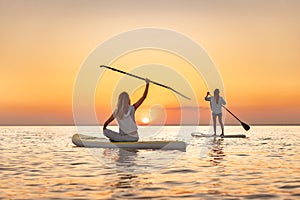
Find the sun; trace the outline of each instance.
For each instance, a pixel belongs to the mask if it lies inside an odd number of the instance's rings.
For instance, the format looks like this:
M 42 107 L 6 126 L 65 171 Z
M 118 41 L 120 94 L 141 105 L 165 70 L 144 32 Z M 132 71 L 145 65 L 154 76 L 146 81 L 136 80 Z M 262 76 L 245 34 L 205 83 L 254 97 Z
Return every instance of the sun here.
M 150 120 L 148 117 L 143 117 L 142 119 L 142 123 L 145 124 L 149 124 Z

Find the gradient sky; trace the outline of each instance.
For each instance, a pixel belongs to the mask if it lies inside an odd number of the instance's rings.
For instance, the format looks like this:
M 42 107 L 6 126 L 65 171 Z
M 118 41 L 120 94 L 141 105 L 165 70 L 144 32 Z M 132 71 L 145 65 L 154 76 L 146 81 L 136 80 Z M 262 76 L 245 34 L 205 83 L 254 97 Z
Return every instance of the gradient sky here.
M 300 22 L 300 0 L 228 0 L 224 1 L 218 0 L 203 1 L 199 0 L 132 1 L 118 0 L 105 1 L 59 0 L 0 0 L 0 82 L 0 125 L 37 124 L 73 124 L 72 105 L 72 97 L 75 80 L 82 64 L 91 52 L 101 43 L 117 34 L 138 28 L 151 27 L 174 30 L 191 38 L 205 49 L 218 68 L 223 80 L 226 93 L 227 106 L 243 120 L 251 124 L 300 124 L 300 118 Z M 149 108 L 158 109 L 156 116 L 163 111 L 158 107 L 153 107 L 154 103 L 163 107 L 169 116 L 166 120 L 170 124 L 178 122 L 178 103 L 172 93 L 153 87 L 149 97 L 137 115 L 138 121 L 144 116 L 149 115 Z M 209 123 L 210 116 L 207 102 L 202 101 L 208 88 L 200 81 L 200 86 L 194 88 L 197 93 L 197 102 L 200 107 L 200 123 Z M 108 101 L 95 101 L 100 124 L 109 116 L 114 103 L 113 96 L 107 89 Z M 152 55 L 154 62 L 160 56 L 166 65 L 173 66 L 167 55 L 157 55 L 157 52 L 145 52 L 139 56 L 141 63 L 145 62 L 144 55 Z M 125 65 L 129 68 L 134 66 L 137 55 L 129 56 L 115 61 L 115 65 Z M 134 93 L 133 100 L 138 98 L 142 91 L 141 88 Z M 231 123 L 235 121 L 228 114 L 225 121 Z M 105 83 L 102 79 L 97 88 L 105 88 Z M 179 71 L 184 70 L 174 64 L 174 68 Z M 116 75 L 111 75 L 116 77 L 107 81 L 121 79 Z M 191 122 L 195 113 L 191 111 L 190 117 Z M 135 87 L 141 87 L 142 82 L 138 82 Z M 192 110 L 189 103 L 185 107 Z

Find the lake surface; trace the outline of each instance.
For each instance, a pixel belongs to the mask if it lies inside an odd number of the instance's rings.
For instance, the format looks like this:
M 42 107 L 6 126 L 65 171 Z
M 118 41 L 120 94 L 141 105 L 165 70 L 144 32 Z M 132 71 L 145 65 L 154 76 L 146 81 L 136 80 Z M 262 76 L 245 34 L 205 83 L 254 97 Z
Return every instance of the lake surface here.
M 84 127 L 80 128 L 69 126 L 27 126 L 23 127 L 13 126 L 9 127 L 0 127 L 0 199 L 300 199 L 300 126 L 252 126 L 250 131 L 245 132 L 241 126 L 232 126 L 226 127 L 225 131 L 230 134 L 245 133 L 248 138 L 230 138 L 220 139 L 191 137 L 191 132 L 198 131 L 206 133 L 210 131 L 210 127 L 206 126 L 192 127 L 188 126 L 180 127 L 176 126 L 156 127 L 141 127 L 139 131 L 142 140 L 167 140 L 171 139 L 182 140 L 188 144 L 186 152 L 174 150 L 167 151 L 159 150 L 143 150 L 129 151 L 116 149 L 79 148 L 74 146 L 71 141 L 72 135 L 78 132 L 96 135 L 97 131 L 92 127 Z

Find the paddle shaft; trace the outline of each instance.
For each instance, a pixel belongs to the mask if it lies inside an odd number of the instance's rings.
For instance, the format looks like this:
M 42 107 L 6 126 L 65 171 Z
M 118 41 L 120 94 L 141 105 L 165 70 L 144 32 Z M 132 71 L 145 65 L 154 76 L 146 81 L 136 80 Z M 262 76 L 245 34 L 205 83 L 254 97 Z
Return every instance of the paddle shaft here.
M 236 116 L 228 109 L 224 106 L 222 105 L 223 108 L 227 111 L 240 122 L 244 129 L 247 131 L 250 129 L 250 126 L 242 121 Z
M 102 65 L 99 67 L 103 67 L 117 72 L 127 75 L 143 80 L 145 80 L 147 79 L 142 77 L 126 72 L 125 72 L 121 70 L 110 67 L 108 66 Z M 165 88 L 171 90 L 181 96 L 189 100 L 190 100 L 190 98 L 186 96 L 181 93 L 170 87 L 159 83 L 151 80 L 149 81 L 154 84 Z
M 228 109 L 223 105 L 221 106 L 227 111 L 240 122 L 243 122 L 241 120 Z

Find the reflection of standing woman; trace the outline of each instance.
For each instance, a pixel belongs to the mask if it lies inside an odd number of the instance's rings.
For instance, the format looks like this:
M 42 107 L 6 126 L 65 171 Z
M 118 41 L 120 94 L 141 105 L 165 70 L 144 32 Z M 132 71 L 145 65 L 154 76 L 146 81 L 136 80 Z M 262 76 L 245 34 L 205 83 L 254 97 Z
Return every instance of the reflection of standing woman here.
M 224 99 L 218 94 L 220 93 L 219 89 L 215 89 L 214 92 L 214 96 L 209 97 L 207 96 L 211 94 L 208 91 L 205 99 L 206 101 L 210 101 L 210 105 L 212 112 L 213 121 L 214 133 L 216 136 L 216 118 L 218 117 L 219 122 L 221 126 L 222 132 L 221 136 L 224 136 L 224 126 L 222 120 L 222 105 L 225 105 L 226 103 Z
M 137 102 L 132 105 L 130 105 L 130 99 L 128 93 L 124 92 L 123 92 L 119 95 L 117 107 L 115 111 L 113 113 L 107 120 L 104 124 L 103 128 L 103 132 L 105 136 L 109 138 L 111 142 L 124 142 L 128 141 L 132 142 L 134 141 L 138 141 L 139 138 L 137 130 L 138 129 L 136 124 L 135 117 L 135 112 L 142 103 L 143 103 L 146 98 L 148 93 L 150 79 L 145 79 L 146 82 L 146 86 L 143 95 Z M 119 127 L 119 132 L 116 132 L 109 129 L 107 129 L 108 124 L 114 120 L 116 117 Z

